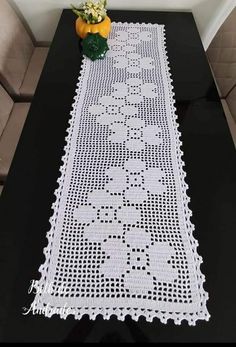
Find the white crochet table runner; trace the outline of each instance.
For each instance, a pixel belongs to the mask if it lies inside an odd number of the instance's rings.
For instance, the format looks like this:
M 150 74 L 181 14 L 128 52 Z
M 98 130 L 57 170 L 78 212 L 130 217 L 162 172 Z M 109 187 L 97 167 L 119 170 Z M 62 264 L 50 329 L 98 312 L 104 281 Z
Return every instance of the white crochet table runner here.
M 185 174 L 183 168 L 180 135 L 178 131 L 169 69 L 165 45 L 164 25 L 113 23 L 108 43 L 110 50 L 105 59 L 94 61 L 84 58 L 73 107 L 60 177 L 51 219 L 51 228 L 47 235 L 48 245 L 45 250 L 46 262 L 40 267 L 41 277 L 37 284 L 39 290 L 32 305 L 35 313 L 42 313 L 49 317 L 56 313 L 65 318 L 71 313 L 78 320 L 86 313 L 93 320 L 99 313 L 107 320 L 112 314 L 122 321 L 127 314 L 136 320 L 142 315 L 150 322 L 157 316 L 165 324 L 170 317 L 178 325 L 184 319 L 193 326 L 198 319 L 209 320 L 206 304 L 208 296 L 203 288 L 204 278 L 200 270 L 201 258 L 197 252 L 198 243 L 193 236 L 193 226 L 190 220 L 189 199 L 186 194 Z

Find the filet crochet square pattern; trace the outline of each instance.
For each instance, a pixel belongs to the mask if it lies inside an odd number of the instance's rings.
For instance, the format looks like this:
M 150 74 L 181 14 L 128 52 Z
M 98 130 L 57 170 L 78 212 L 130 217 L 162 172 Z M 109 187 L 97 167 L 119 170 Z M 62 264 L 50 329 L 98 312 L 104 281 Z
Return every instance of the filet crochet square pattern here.
M 188 204 L 190 200 L 186 193 L 187 187 L 182 157 L 180 136 L 175 112 L 173 88 L 167 58 L 164 25 L 153 24 L 113 23 L 108 42 L 110 49 L 105 59 L 93 62 L 84 56 L 66 139 L 65 154 L 63 158 L 53 211 L 50 221 L 51 227 L 47 234 L 48 244 L 44 250 L 45 262 L 39 269 L 41 276 L 37 283 L 38 287 L 51 289 L 38 291 L 31 306 L 35 313 L 41 313 L 48 317 L 58 313 L 62 319 L 72 314 L 76 320 L 87 314 L 93 320 L 99 314 L 108 320 L 113 314 L 121 321 L 129 314 L 135 321 L 142 315 L 150 322 L 157 317 L 165 324 L 169 318 L 177 324 L 186 319 L 190 325 L 195 325 L 197 320 L 209 320 L 209 314 L 206 307 L 208 296 L 203 287 L 204 277 L 200 270 L 201 258 L 197 252 L 198 243 L 193 236 L 194 227 L 190 220 L 191 214 Z

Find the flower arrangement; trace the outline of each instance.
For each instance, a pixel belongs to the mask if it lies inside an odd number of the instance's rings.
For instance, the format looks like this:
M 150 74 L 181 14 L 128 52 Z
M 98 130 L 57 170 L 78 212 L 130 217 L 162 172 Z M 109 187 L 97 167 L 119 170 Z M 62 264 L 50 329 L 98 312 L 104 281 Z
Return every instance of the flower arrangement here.
M 107 14 L 106 8 L 107 2 L 106 0 L 87 0 L 78 7 L 78 8 L 71 4 L 73 12 L 79 17 L 76 20 L 76 31 L 78 35 L 82 40 L 82 44 L 83 54 L 90 58 L 91 60 L 102 59 L 106 56 L 105 55 L 109 48 L 107 43 L 107 39 L 111 29 L 111 21 Z
M 106 15 L 106 9 L 107 1 L 105 0 L 93 1 L 95 0 L 88 0 L 80 5 L 79 8 L 78 8 L 71 4 L 73 12 L 83 20 L 89 24 L 96 24 L 101 22 L 105 19 Z

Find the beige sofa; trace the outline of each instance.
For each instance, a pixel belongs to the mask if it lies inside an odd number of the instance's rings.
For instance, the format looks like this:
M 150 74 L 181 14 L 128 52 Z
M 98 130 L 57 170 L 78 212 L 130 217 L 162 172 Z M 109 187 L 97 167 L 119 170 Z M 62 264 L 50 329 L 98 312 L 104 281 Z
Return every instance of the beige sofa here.
M 48 48 L 42 47 L 35 47 L 30 37 L 15 12 L 9 4 L 7 0 L 0 0 L 0 82 L 13 98 L 19 97 L 23 100 L 31 100 L 33 96 L 44 64 L 48 53 Z
M 215 37 L 211 43 L 207 51 L 207 55 L 218 87 L 219 94 L 222 100 L 222 104 L 224 108 L 232 136 L 236 146 L 236 7 L 226 20 L 217 33 Z
M 14 103 L 11 98 L 3 88 L 4 87 L 0 86 L 0 184 L 5 182 L 13 157 L 20 137 L 20 135 L 24 124 L 30 107 L 30 103 Z

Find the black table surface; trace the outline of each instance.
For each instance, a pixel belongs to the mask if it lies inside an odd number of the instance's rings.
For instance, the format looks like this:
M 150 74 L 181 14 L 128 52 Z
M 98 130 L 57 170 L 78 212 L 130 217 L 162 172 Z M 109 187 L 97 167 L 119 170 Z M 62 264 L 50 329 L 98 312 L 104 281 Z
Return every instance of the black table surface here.
M 185 166 L 189 188 L 188 193 L 191 198 L 190 208 L 193 212 L 192 221 L 195 225 L 195 236 L 199 242 L 198 252 L 203 256 L 204 262 L 201 268 L 206 277 L 205 289 L 209 292 L 208 308 L 211 315 L 210 322 L 199 321 L 195 327 L 189 327 L 185 321 L 178 327 L 170 320 L 166 325 L 155 319 L 151 324 L 141 318 L 135 323 L 128 315 L 124 323 L 113 317 L 108 322 L 99 317 L 94 321 L 90 321 L 86 315 L 79 322 L 69 316 L 67 320 L 62 320 L 55 316 L 50 319 L 40 315 L 23 315 L 23 307 L 29 307 L 35 295 L 27 293 L 31 280 L 39 278 L 38 268 L 44 261 L 43 248 L 46 244 L 46 233 L 49 229 L 49 218 L 52 214 L 51 205 L 55 199 L 54 192 L 56 188 L 68 121 L 82 58 L 74 28 L 75 15 L 69 10 L 65 10 L 62 15 L 20 140 L 8 178 L 0 200 L 0 227 L 1 231 L 0 254 L 0 275 L 1 283 L 0 312 L 2 341 L 96 342 L 169 341 L 177 342 L 217 341 L 236 341 L 236 254 L 235 250 L 236 236 L 236 153 L 226 120 L 197 29 L 191 13 L 174 12 L 109 11 L 112 21 L 143 22 L 166 24 L 167 47 L 174 87 L 178 119 L 182 136 Z

